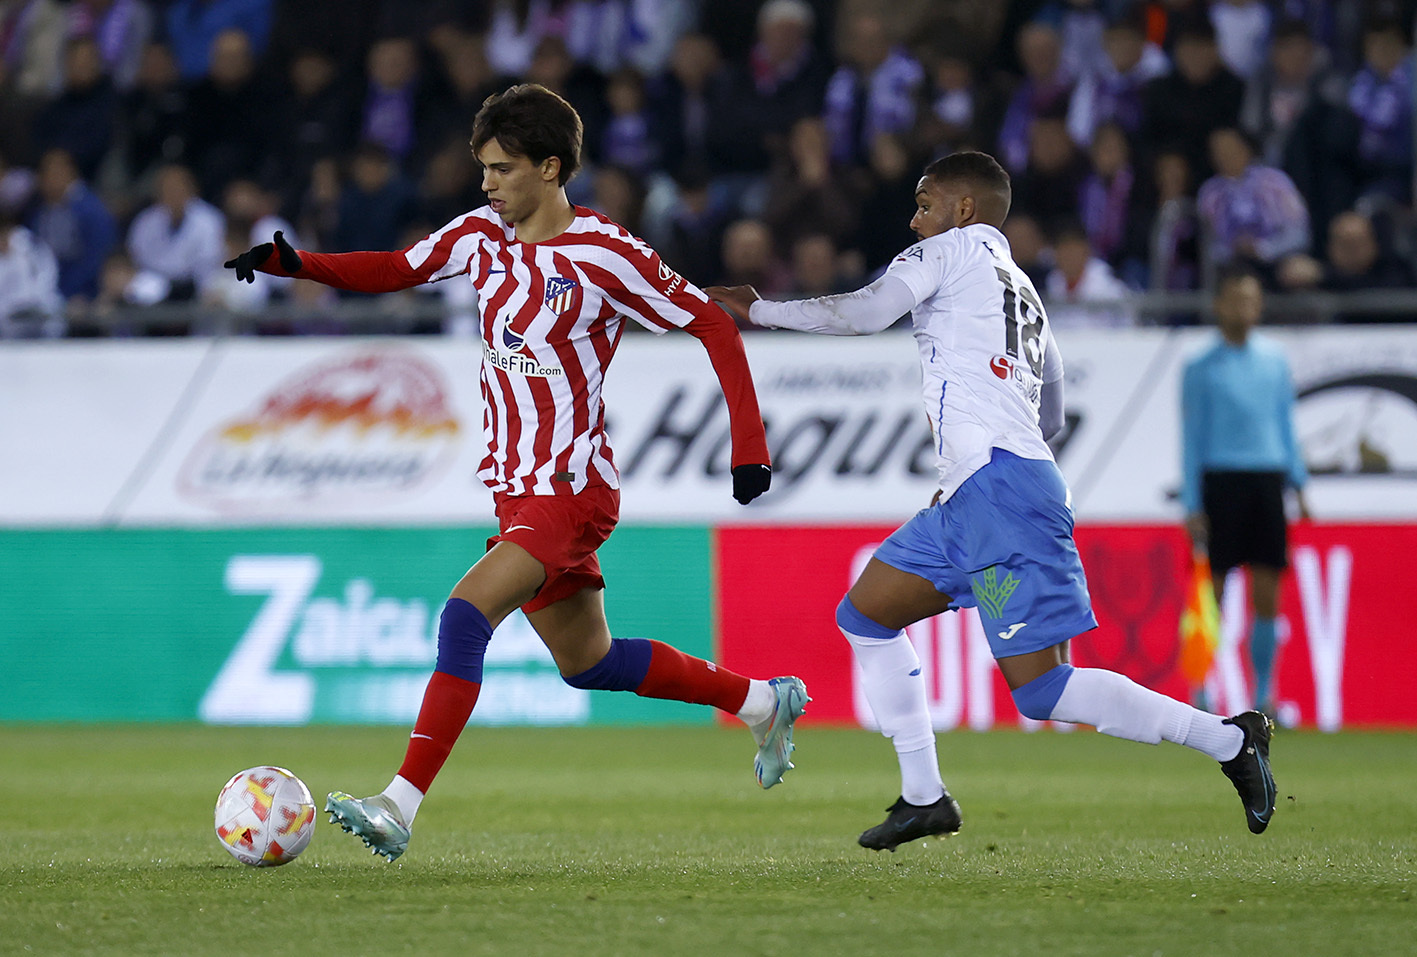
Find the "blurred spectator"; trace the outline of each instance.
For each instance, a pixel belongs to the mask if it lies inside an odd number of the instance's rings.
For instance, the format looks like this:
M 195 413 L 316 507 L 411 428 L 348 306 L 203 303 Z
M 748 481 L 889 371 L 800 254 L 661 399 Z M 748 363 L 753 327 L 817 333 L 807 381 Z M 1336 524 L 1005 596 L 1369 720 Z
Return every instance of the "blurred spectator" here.
M 1044 288 L 1048 275 L 1054 264 L 1053 254 L 1046 235 L 1037 219 L 1026 212 L 1012 210 L 1005 222 L 1002 232 L 1009 244 L 1011 254 L 1017 264 L 1023 269 L 1037 290 Z
M 753 141 L 748 147 L 756 156 L 756 168 L 763 169 L 786 152 L 788 132 L 798 120 L 822 113 L 831 70 L 813 43 L 814 13 L 805 0 L 770 0 L 760 9 L 756 22 L 756 41 L 749 53 L 745 67 L 737 71 L 738 102 L 734 104 L 735 114 L 729 122 L 748 125 Z
M 1403 25 L 1392 19 L 1374 20 L 1365 30 L 1363 42 L 1364 66 L 1353 78 L 1347 103 L 1360 120 L 1358 154 L 1362 167 L 1362 195 L 1380 194 L 1400 202 L 1408 202 L 1411 198 L 1413 146 L 1413 68 L 1411 51 Z
M 1105 55 L 1094 68 L 1081 77 L 1069 100 L 1068 124 L 1071 135 L 1079 145 L 1085 147 L 1092 142 L 1094 132 L 1102 123 L 1115 122 L 1130 136 L 1140 130 L 1143 108 L 1142 91 L 1146 83 L 1170 71 L 1170 62 L 1161 48 L 1146 41 L 1144 21 L 1135 12 L 1110 22 L 1101 38 Z
M 188 161 L 204 195 L 219 196 L 229 181 L 238 176 L 254 176 L 266 180 L 273 175 L 269 142 L 272 131 L 271 118 L 275 93 L 257 76 L 253 52 L 248 35 L 234 28 L 221 31 L 212 42 L 210 68 L 206 76 L 192 87 L 184 125 Z
M 1028 162 L 1024 171 L 1015 177 L 1013 188 L 1013 204 L 1037 217 L 1047 231 L 1056 231 L 1064 221 L 1076 218 L 1081 187 L 1088 170 L 1087 161 L 1082 157 L 1067 131 L 1062 115 L 1037 117 L 1030 126 L 1030 149 Z
M 734 109 L 730 102 L 731 79 L 712 40 L 702 34 L 687 34 L 678 40 L 670 61 L 668 72 L 655 80 L 650 92 L 653 135 L 662 148 L 662 166 L 672 176 L 679 176 L 688 169 L 705 170 L 721 168 L 720 158 L 732 163 L 736 159 L 731 155 L 720 157 L 720 142 L 726 129 L 735 122 Z
M 842 256 L 831 237 L 823 234 L 808 234 L 800 237 L 791 246 L 791 261 L 792 283 L 790 294 L 792 298 L 803 298 L 833 295 L 852 290 L 857 287 L 860 276 L 852 274 L 842 268 Z
M 1333 215 L 1352 206 L 1358 195 L 1358 120 L 1346 105 L 1347 82 L 1323 64 L 1326 54 L 1312 39 L 1308 25 L 1291 19 L 1276 26 L 1267 68 L 1256 75 L 1248 86 L 1241 120 L 1243 129 L 1258 141 L 1263 163 L 1284 169 L 1308 202 L 1314 236 L 1323 236 Z
M 479 169 L 465 140 L 452 139 L 426 163 L 418 190 L 418 219 L 428 227 L 420 234 L 420 238 L 467 212 L 483 205 L 486 200 L 480 189 Z
M 12 213 L 0 209 L 0 339 L 41 337 L 54 338 L 63 335 L 65 326 L 62 297 L 58 287 L 58 266 L 53 252 L 29 230 L 18 223 Z
M 879 134 L 872 145 L 869 167 L 863 177 L 864 186 L 862 198 L 858 204 L 860 227 L 855 245 L 864 259 L 865 268 L 871 275 L 883 268 L 903 249 L 913 244 L 918 238 L 909 225 L 916 211 L 915 193 L 919 180 L 920 164 L 909 154 L 902 136 Z
M 1215 29 L 1220 57 L 1230 71 L 1243 80 L 1250 80 L 1265 64 L 1272 20 L 1271 9 L 1261 0 L 1213 0 L 1209 8 L 1209 18 Z
M 708 178 L 705 174 L 687 169 L 677 178 L 677 198 L 667 215 L 666 239 L 662 255 L 678 272 L 702 287 L 717 280 L 722 275 L 721 254 L 724 231 L 726 227 L 723 211 L 711 202 Z
M 438 57 L 443 83 L 432 106 L 425 113 L 421 135 L 426 152 L 436 152 L 455 139 L 466 148 L 475 114 L 487 97 L 502 89 L 486 57 L 483 37 L 453 30 L 442 42 Z
M 645 198 L 645 191 L 642 181 L 633 171 L 622 167 L 610 165 L 596 168 L 591 174 L 592 192 L 588 206 L 621 225 L 633 235 L 639 236 L 642 232 L 642 216 Z
M 1103 36 L 1108 20 L 1097 0 L 1049 0 L 1034 18 L 1049 24 L 1058 31 L 1061 43 L 1061 63 L 1068 76 L 1079 79 L 1098 67 L 1104 61 Z
M 349 179 L 340 192 L 338 204 L 338 221 L 332 238 L 334 251 L 365 250 L 392 250 L 401 248 L 400 240 L 405 228 L 417 213 L 413 186 L 402 175 L 386 150 L 375 144 L 365 143 L 357 149 L 351 162 Z
M 0 151 L 0 215 L 10 214 L 19 215 L 28 208 L 34 195 L 36 184 L 36 175 L 33 170 L 22 166 L 12 165 L 4 153 Z
M 1257 71 L 1248 81 L 1240 126 L 1260 143 L 1262 156 L 1269 165 L 1284 166 L 1283 159 L 1292 134 L 1301 117 L 1316 99 L 1336 103 L 1342 95 L 1343 81 L 1324 67 L 1322 52 L 1313 41 L 1308 24 L 1295 20 L 1287 20 L 1277 24 L 1268 52 L 1267 66 Z
M 230 30 L 238 30 L 246 36 L 252 52 L 258 57 L 265 49 L 270 33 L 272 0 L 174 0 L 167 7 L 165 19 L 166 35 L 175 55 L 182 79 L 195 82 L 208 73 L 213 57 L 213 48 L 222 34 Z
M 1216 175 L 1202 184 L 1198 194 L 1198 211 L 1207 229 L 1208 255 L 1216 264 L 1227 264 L 1239 259 L 1261 270 L 1272 281 L 1275 264 L 1287 255 L 1307 249 L 1309 242 L 1309 220 L 1305 202 L 1288 176 L 1280 170 L 1256 162 L 1253 147 L 1243 133 L 1235 128 L 1219 128 L 1211 133 L 1209 143 Z
M 301 234 L 316 250 L 329 251 L 335 247 L 335 232 L 339 224 L 340 202 L 343 189 L 343 177 L 339 161 L 327 156 L 317 161 L 312 165 L 309 183 L 299 202 L 297 217 L 297 226 Z
M 100 268 L 117 240 L 117 224 L 113 216 L 82 179 L 72 157 L 63 149 L 47 151 L 40 160 L 37 179 L 39 202 L 28 219 L 29 229 L 55 253 L 59 268 L 59 290 L 66 300 L 89 299 L 97 294 Z
M 605 122 L 604 78 L 593 69 L 576 63 L 570 54 L 565 40 L 558 36 L 545 36 L 536 46 L 529 66 L 525 74 L 509 74 L 522 77 L 525 82 L 541 84 L 566 99 L 580 114 L 583 124 L 583 142 L 595 149 Z M 488 56 L 496 66 L 489 43 Z M 577 180 L 572 180 L 571 185 L 574 190 Z
M 1098 129 L 1091 148 L 1091 170 L 1083 180 L 1079 197 L 1079 210 L 1083 228 L 1096 254 L 1114 268 L 1128 285 L 1141 287 L 1147 253 L 1144 216 L 1139 208 L 1141 191 L 1131 159 L 1130 145 L 1121 127 L 1113 123 L 1107 123 Z
M 286 87 L 274 108 L 272 148 L 276 182 L 280 184 L 283 208 L 294 209 L 308 186 L 311 168 L 320 158 L 344 154 L 352 145 L 357 118 L 349 90 L 340 80 L 336 59 L 328 52 L 313 48 L 303 48 L 295 53 L 288 70 Z
M 62 85 L 64 50 L 69 37 L 68 8 L 64 0 L 14 0 L 0 6 L 0 52 L 3 56 L 5 71 L 13 75 L 15 89 L 21 96 L 47 98 L 58 93 Z
M 1179 150 L 1184 152 L 1191 169 L 1200 180 L 1209 177 L 1211 170 L 1207 144 L 1210 132 L 1221 126 L 1236 126 L 1244 92 L 1244 83 L 1223 65 L 1219 57 L 1214 30 L 1207 20 L 1190 21 L 1177 33 L 1173 53 L 1174 72 L 1149 81 L 1143 89 L 1143 113 L 1139 135 L 1148 158 L 1161 150 Z
M 175 59 L 167 45 L 152 42 L 144 51 L 134 87 L 123 96 L 119 107 L 120 127 L 119 152 L 126 182 L 143 188 L 159 166 L 185 160 L 187 153 L 187 120 L 189 112 L 189 90 L 180 80 Z
M 294 248 L 306 248 L 292 224 L 279 213 L 280 199 L 274 192 L 249 179 L 237 179 L 228 184 L 223 197 L 221 210 L 225 220 L 227 248 L 237 244 L 236 254 L 223 254 L 223 261 L 228 260 L 258 244 L 272 241 L 275 231 L 281 231 Z M 273 293 L 287 294 L 295 279 L 258 273 L 251 287 L 249 297 L 228 290 L 216 298 L 234 309 L 255 301 L 264 302 Z M 222 277 L 235 274 L 222 269 Z
M 1032 130 L 1035 121 L 1043 115 L 1060 115 L 1065 111 L 1074 87 L 1074 79 L 1062 65 L 1061 40 L 1056 28 L 1040 22 L 1031 22 L 1021 29 L 1016 40 L 1017 52 L 1024 74 L 1006 109 L 999 134 L 998 159 L 1011 172 L 1016 174 L 1026 168 L 1030 158 Z
M 789 249 L 795 240 L 806 234 L 825 234 L 836 242 L 852 238 L 860 220 L 858 207 L 849 182 L 833 168 L 830 156 L 830 145 L 824 124 L 819 118 L 805 118 L 797 121 L 792 128 L 786 160 L 777 164 L 770 181 L 768 202 L 762 216 L 772 229 L 777 248 Z
M 658 73 L 667 62 L 675 41 L 692 22 L 694 10 L 685 0 L 495 0 L 487 40 L 487 56 L 498 73 L 513 76 L 525 75 L 541 41 L 552 36 L 562 41 L 575 62 L 609 73 L 629 65 L 647 74 Z
M 195 176 L 189 168 L 174 164 L 160 169 L 156 180 L 154 202 L 135 217 L 129 229 L 126 245 L 135 265 L 146 282 L 153 276 L 165 281 L 167 290 L 164 300 L 185 301 L 195 298 L 209 281 L 221 272 L 226 250 L 224 217 L 219 210 L 199 197 Z
M 625 167 L 642 177 L 658 166 L 661 157 L 659 145 L 651 136 L 651 122 L 647 106 L 643 77 L 631 67 L 616 72 L 608 79 L 606 93 L 609 115 L 601 137 L 600 160 L 605 163 Z
M 918 98 L 922 92 L 924 73 L 920 64 L 892 42 L 884 21 L 876 16 L 859 15 L 848 26 L 841 64 L 831 78 L 826 91 L 825 118 L 831 138 L 833 160 L 844 165 L 860 165 L 864 163 L 877 136 L 882 133 L 906 134 L 915 123 Z
M 1182 291 L 1198 289 L 1200 283 L 1201 261 L 1199 216 L 1193 196 L 1193 180 L 1191 168 L 1185 154 L 1178 151 L 1167 151 L 1156 155 L 1152 165 L 1151 191 L 1154 198 L 1152 212 L 1146 219 L 1150 239 L 1149 288 L 1158 291 Z
M 377 40 L 371 48 L 366 61 L 368 84 L 363 99 L 358 137 L 360 141 L 380 145 L 403 169 L 409 169 L 421 136 L 435 128 L 436 105 L 431 102 L 432 93 L 422 74 L 418 46 L 411 37 L 399 36 Z
M 969 56 L 962 50 L 941 52 L 935 59 L 931 68 L 931 106 L 916 129 L 920 140 L 931 145 L 930 152 L 943 154 L 966 149 L 985 149 L 997 139 L 997 117 L 1003 112 L 994 87 L 980 79 Z
M 35 144 L 42 150 L 58 148 L 68 151 L 78 165 L 82 176 L 93 179 L 111 144 L 118 100 L 117 94 L 107 75 L 97 44 L 91 37 L 81 36 L 70 41 L 64 51 L 64 90 L 35 117 Z
M 1410 265 L 1383 248 L 1372 220 L 1359 212 L 1350 210 L 1336 215 L 1329 226 L 1325 263 L 1304 254 L 1293 255 L 1280 264 L 1278 275 L 1280 286 L 1290 292 L 1317 289 L 1340 293 L 1362 292 L 1368 290 L 1411 288 L 1414 283 L 1414 274 Z M 1399 312 L 1357 312 L 1339 314 L 1338 321 L 1350 323 L 1401 322 L 1410 321 L 1411 315 Z
M 1060 229 L 1053 242 L 1056 265 L 1049 273 L 1042 291 L 1050 325 L 1058 329 L 1091 328 L 1116 328 L 1137 324 L 1134 309 L 1128 302 L 1131 294 L 1126 284 L 1116 277 L 1106 262 L 1096 256 L 1085 231 L 1077 224 Z
M 107 71 L 118 91 L 127 91 L 134 86 L 144 51 L 154 34 L 155 18 L 151 5 L 143 0 L 76 0 L 71 6 L 71 34 L 92 36 L 96 42 Z
M 730 224 L 724 233 L 722 251 L 722 285 L 752 284 L 763 298 L 778 298 L 786 295 L 792 285 L 791 274 L 776 256 L 770 231 L 766 224 L 758 220 L 742 219 Z

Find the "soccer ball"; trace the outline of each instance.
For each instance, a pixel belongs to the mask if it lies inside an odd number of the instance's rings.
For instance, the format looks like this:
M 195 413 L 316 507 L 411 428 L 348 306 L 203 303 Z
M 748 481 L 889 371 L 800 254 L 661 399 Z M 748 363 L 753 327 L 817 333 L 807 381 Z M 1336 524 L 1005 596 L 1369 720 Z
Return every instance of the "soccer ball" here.
M 224 848 L 241 863 L 257 867 L 279 866 L 295 859 L 310 842 L 314 830 L 315 808 L 309 791 L 303 782 L 288 770 L 272 766 L 260 766 L 241 771 L 232 777 L 220 791 L 215 805 L 215 831 Z

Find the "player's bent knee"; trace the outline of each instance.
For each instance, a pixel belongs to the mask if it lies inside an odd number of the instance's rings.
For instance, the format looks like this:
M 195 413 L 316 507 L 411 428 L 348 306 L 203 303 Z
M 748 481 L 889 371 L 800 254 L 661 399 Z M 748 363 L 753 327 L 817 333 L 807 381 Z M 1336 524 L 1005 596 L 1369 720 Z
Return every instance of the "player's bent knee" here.
M 841 630 L 849 636 L 857 636 L 880 639 L 893 638 L 901 632 L 896 629 L 891 629 L 872 620 L 859 611 L 848 596 L 843 597 L 836 610 L 836 621 Z
M 440 619 L 438 633 L 436 671 L 469 681 L 481 683 L 483 674 L 483 662 L 492 631 L 489 621 L 476 606 L 460 598 L 450 598 L 446 603 Z
M 596 665 L 580 673 L 562 676 L 563 681 L 570 686 L 585 690 L 632 691 L 639 687 L 648 671 L 652 650 L 651 643 L 646 639 L 614 639 L 608 652 Z
M 1061 664 L 1011 692 L 1012 696 L 1019 711 L 1024 716 L 1034 720 L 1047 720 L 1052 717 L 1054 710 L 1074 669 L 1070 664 Z

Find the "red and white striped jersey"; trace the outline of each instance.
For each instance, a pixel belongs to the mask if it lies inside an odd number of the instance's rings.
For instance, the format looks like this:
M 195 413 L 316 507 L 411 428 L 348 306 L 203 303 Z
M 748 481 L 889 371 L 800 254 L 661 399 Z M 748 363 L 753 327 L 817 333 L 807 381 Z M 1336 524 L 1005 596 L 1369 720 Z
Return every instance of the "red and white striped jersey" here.
M 575 493 L 593 482 L 618 488 L 619 480 L 604 430 L 602 383 L 628 316 L 657 334 L 686 326 L 698 317 L 724 318 L 701 291 L 664 264 L 653 249 L 601 214 L 576 206 L 573 225 L 557 236 L 534 245 L 517 241 L 513 230 L 488 206 L 459 217 L 403 252 L 409 267 L 424 281 L 471 281 L 477 291 L 484 360 L 481 375 L 489 448 L 478 475 L 494 491 L 513 495 Z

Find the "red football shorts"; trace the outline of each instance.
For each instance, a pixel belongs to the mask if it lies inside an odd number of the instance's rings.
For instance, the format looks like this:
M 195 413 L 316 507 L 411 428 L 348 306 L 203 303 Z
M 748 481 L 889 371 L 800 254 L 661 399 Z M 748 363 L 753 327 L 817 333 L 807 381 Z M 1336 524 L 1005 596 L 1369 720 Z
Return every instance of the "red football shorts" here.
M 522 606 L 523 612 L 532 613 L 568 597 L 585 588 L 603 589 L 605 585 L 596 554 L 598 547 L 608 539 L 618 520 L 619 490 L 602 485 L 592 485 L 575 495 L 529 495 L 496 497 L 495 508 L 501 533 L 486 540 L 488 550 L 501 541 L 512 542 L 523 548 L 543 565 L 547 577 L 534 598 Z

